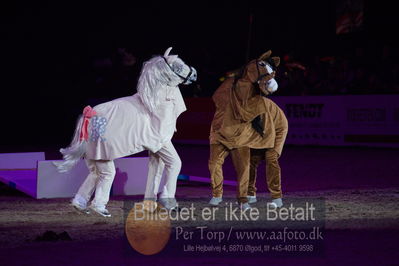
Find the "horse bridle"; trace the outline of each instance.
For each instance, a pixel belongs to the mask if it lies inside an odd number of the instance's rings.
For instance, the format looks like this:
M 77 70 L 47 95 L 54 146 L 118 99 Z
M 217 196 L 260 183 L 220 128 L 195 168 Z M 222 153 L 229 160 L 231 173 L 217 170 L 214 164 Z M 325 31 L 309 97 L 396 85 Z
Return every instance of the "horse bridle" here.
M 257 68 L 258 76 L 257 80 L 254 83 L 260 84 L 258 83 L 265 77 L 272 74 L 273 73 L 266 73 L 261 75 L 260 73 L 259 66 L 259 61 L 260 60 L 256 59 L 256 64 Z M 270 58 L 266 60 L 265 60 L 269 65 L 272 69 L 274 72 L 276 68 L 274 61 Z
M 164 57 L 161 58 L 163 58 L 165 62 L 174 74 L 175 74 L 182 79 L 183 79 L 183 82 L 181 83 L 186 83 L 189 78 L 191 75 L 193 71 L 193 68 L 190 66 L 189 65 L 190 70 L 187 76 L 185 77 L 184 77 L 176 72 L 174 70 L 167 61 L 168 60 Z
M 256 62 L 255 60 L 257 70 L 258 78 L 253 82 L 251 83 L 257 88 L 259 88 L 259 84 L 261 80 L 265 77 L 269 75 L 271 75 L 271 73 L 269 73 L 261 74 L 259 67 L 259 61 L 261 60 L 256 59 Z M 235 79 L 233 84 L 233 88 L 235 88 L 235 85 L 238 80 L 239 79 L 241 78 L 247 68 L 249 63 L 248 63 L 242 68 L 241 69 L 239 74 L 235 76 Z M 272 69 L 274 72 L 276 68 L 274 61 L 273 60 L 269 58 L 268 60 L 265 60 L 269 65 Z M 262 61 L 264 61 L 263 59 Z

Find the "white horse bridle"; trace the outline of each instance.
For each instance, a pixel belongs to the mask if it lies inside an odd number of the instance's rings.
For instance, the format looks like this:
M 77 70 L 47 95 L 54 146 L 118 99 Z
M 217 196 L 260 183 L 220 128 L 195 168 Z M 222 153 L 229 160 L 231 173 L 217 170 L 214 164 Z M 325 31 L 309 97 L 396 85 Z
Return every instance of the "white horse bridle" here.
M 174 74 L 176 75 L 183 80 L 181 83 L 186 83 L 189 79 L 192 73 L 193 73 L 193 69 L 192 67 L 187 65 L 188 66 L 190 70 L 186 77 L 183 76 L 176 72 L 168 62 L 166 58 L 169 54 L 172 49 L 172 47 L 169 47 L 165 52 L 163 58 L 165 62 Z

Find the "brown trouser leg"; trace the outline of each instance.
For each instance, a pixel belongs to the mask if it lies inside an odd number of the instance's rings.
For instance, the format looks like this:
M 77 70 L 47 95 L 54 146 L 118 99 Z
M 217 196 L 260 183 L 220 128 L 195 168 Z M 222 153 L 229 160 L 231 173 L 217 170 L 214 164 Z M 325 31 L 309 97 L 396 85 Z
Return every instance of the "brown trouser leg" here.
M 268 149 L 265 154 L 266 164 L 266 179 L 269 191 L 273 199 L 280 198 L 282 198 L 281 181 L 281 169 L 279 165 L 278 159 L 279 155 L 277 152 L 272 149 Z
M 239 148 L 231 150 L 232 159 L 237 175 L 238 180 L 237 194 L 237 198 L 238 202 L 243 203 L 249 202 L 248 201 L 247 194 L 248 190 L 249 178 L 249 171 L 250 165 L 249 167 L 250 153 L 250 148 L 244 147 L 243 148 Z
M 213 197 L 221 197 L 223 194 L 223 172 L 222 167 L 225 159 L 231 151 L 232 159 L 237 175 L 238 181 L 237 194 L 237 198 L 239 202 L 243 203 L 247 202 L 248 181 L 249 177 L 249 168 L 250 148 L 241 148 L 230 150 L 221 144 L 210 144 L 210 156 L 208 165 L 211 176 L 211 181 L 212 193 Z
M 249 196 L 256 196 L 256 186 L 257 170 L 259 165 L 262 160 L 264 160 L 265 154 L 265 150 L 263 149 L 251 149 L 250 154 L 250 172 L 249 176 L 248 193 Z
M 209 158 L 208 165 L 211 177 L 212 196 L 215 197 L 221 197 L 223 194 L 223 172 L 222 167 L 225 159 L 228 155 L 229 154 L 229 150 L 223 145 L 219 144 L 211 144 L 210 147 L 210 156 Z
M 262 159 L 266 159 L 266 180 L 269 191 L 273 199 L 280 198 L 282 197 L 281 182 L 281 169 L 279 165 L 278 160 L 279 156 L 277 152 L 272 149 L 251 149 L 250 170 L 249 182 L 248 191 L 248 195 L 252 196 L 256 196 L 256 187 L 257 169 Z

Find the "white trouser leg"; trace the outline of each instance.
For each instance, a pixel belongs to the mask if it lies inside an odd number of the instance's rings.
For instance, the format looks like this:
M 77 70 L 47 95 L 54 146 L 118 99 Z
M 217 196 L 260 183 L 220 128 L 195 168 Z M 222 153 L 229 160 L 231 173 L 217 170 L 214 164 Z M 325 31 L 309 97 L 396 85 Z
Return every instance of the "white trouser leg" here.
M 147 199 L 156 199 L 163 172 L 165 169 L 165 184 L 162 192 L 160 198 L 174 198 L 176 191 L 177 178 L 180 172 L 181 166 L 181 162 L 180 158 L 175 149 L 171 141 L 169 141 L 158 151 L 155 153 L 149 152 L 150 157 L 149 159 L 148 172 L 148 176 L 145 197 Z
M 95 192 L 95 196 L 91 204 L 96 207 L 101 209 L 105 207 L 109 200 L 110 192 L 113 181 L 116 173 L 115 168 L 114 162 L 111 160 L 96 160 L 95 163 L 98 175 L 98 180 L 96 184 Z
M 160 196 L 162 198 L 174 198 L 176 191 L 177 179 L 181 169 L 182 164 L 180 158 L 173 145 L 170 140 L 162 147 L 160 151 L 157 152 L 165 165 L 165 185 L 163 186 L 163 190 Z
M 89 171 L 89 173 L 87 177 L 83 183 L 80 187 L 76 195 L 75 196 L 75 200 L 77 201 L 81 204 L 85 206 L 86 206 L 90 199 L 93 194 L 98 178 L 97 167 L 96 169 L 95 161 L 93 160 L 86 159 L 85 161 Z
M 145 199 L 150 199 L 155 200 L 157 199 L 157 195 L 163 172 L 165 166 L 160 157 L 157 153 L 153 153 L 149 150 L 149 159 L 148 174 L 146 188 L 145 195 Z

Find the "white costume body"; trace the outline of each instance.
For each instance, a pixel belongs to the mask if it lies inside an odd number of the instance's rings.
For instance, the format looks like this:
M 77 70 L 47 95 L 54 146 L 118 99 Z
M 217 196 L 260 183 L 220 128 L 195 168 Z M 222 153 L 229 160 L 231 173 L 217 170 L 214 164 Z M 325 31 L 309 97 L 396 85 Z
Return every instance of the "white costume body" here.
M 138 94 L 113 100 L 93 107 L 97 115 L 91 119 L 89 126 L 90 137 L 86 145 L 86 163 L 90 172 L 87 178 L 74 198 L 84 204 L 88 202 L 94 191 L 96 192 L 92 205 L 101 208 L 107 204 L 111 187 L 115 174 L 114 159 L 137 153 L 149 149 L 149 167 L 145 199 L 156 199 L 163 173 L 165 169 L 165 184 L 162 190 L 161 198 L 174 198 L 175 194 L 178 175 L 181 169 L 181 161 L 171 141 L 173 135 L 176 130 L 176 121 L 179 115 L 187 109 L 179 88 L 166 86 L 159 94 L 160 100 L 158 107 L 153 113 L 149 113 L 142 103 Z M 105 129 L 100 136 L 96 135 L 101 127 Z M 103 123 L 93 121 L 102 119 Z
M 176 121 L 179 115 L 186 110 L 183 98 L 178 87 L 171 87 L 167 86 L 159 93 L 160 99 L 159 105 L 153 113 L 149 113 L 146 108 L 142 103 L 139 94 L 121 98 L 95 106 L 96 116 L 92 118 L 89 127 L 89 132 L 90 136 L 86 145 L 86 153 L 85 158 L 96 160 L 112 160 L 140 152 L 144 150 L 148 150 L 155 153 L 161 149 L 166 142 L 170 141 L 176 129 Z M 95 135 L 103 129 L 102 135 Z M 97 122 L 96 120 L 104 122 Z
M 181 161 L 171 141 L 173 135 L 176 130 L 176 121 L 180 114 L 187 109 L 178 86 L 180 83 L 189 84 L 196 79 L 196 70 L 188 66 L 176 55 L 169 55 L 170 47 L 162 57 L 155 57 L 145 63 L 138 83 L 138 93 L 131 96 L 121 98 L 95 106 L 91 115 L 81 118 L 75 131 L 74 139 L 68 148 L 60 150 L 64 158 L 63 163 L 55 163 L 60 172 L 65 172 L 71 169 L 83 155 L 90 172 L 73 200 L 78 202 L 80 206 L 86 206 L 95 190 L 95 195 L 91 205 L 99 209 L 104 209 L 109 199 L 110 190 L 115 174 L 115 166 L 113 160 L 122 157 L 137 153 L 145 150 L 149 150 L 149 167 L 145 198 L 156 199 L 163 173 L 165 172 L 165 185 L 162 190 L 161 198 L 175 198 L 177 178 L 181 168 Z M 83 132 L 87 132 L 86 137 L 81 137 Z

